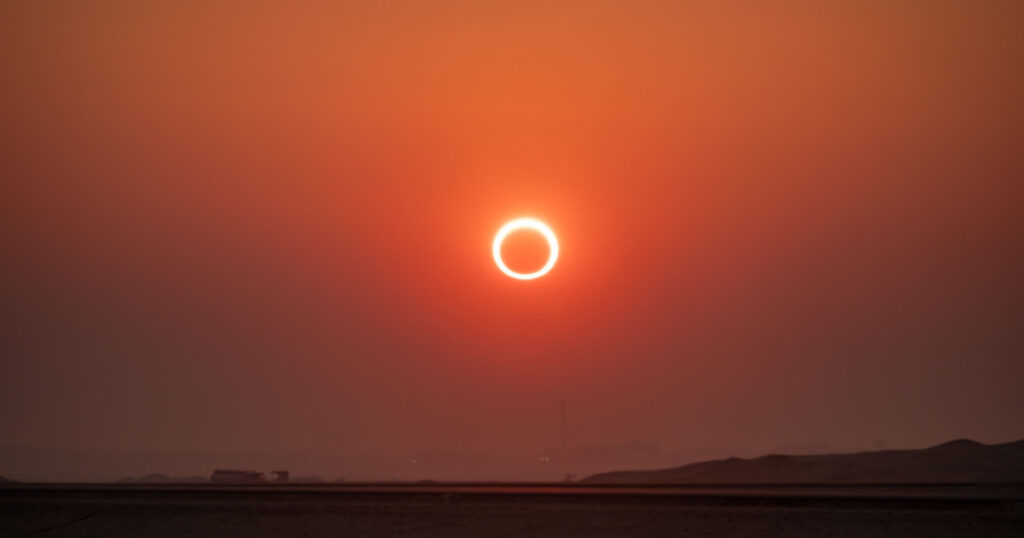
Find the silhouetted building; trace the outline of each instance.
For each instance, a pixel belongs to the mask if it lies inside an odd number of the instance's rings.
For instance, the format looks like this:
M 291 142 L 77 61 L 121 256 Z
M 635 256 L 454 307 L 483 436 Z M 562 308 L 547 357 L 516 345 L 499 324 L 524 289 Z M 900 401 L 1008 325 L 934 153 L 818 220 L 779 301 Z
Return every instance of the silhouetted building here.
M 214 483 L 266 483 L 263 473 L 257 471 L 247 470 L 215 470 L 211 476 L 210 481 Z

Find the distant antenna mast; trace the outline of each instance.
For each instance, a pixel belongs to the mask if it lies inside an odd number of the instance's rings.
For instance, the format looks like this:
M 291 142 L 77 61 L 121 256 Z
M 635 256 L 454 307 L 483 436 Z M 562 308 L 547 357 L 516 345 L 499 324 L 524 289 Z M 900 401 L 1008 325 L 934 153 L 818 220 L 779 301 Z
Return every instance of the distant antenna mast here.
M 560 401 L 561 419 L 561 450 L 564 454 L 566 450 L 567 429 L 566 412 L 566 403 L 564 399 Z

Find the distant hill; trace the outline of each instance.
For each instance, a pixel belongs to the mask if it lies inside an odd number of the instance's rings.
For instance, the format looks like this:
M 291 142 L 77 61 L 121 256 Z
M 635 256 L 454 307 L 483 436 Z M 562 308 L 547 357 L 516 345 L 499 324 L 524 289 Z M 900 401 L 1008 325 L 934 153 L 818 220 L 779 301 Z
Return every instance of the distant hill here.
M 117 483 L 143 483 L 156 484 L 179 483 L 203 483 L 208 482 L 208 478 L 200 476 L 186 477 L 173 477 L 159 473 L 151 473 L 151 474 L 139 477 L 125 477 L 118 480 Z
M 1024 482 L 1024 440 L 1010 443 L 987 445 L 966 439 L 960 439 L 925 449 L 909 450 L 892 450 L 830 455 L 768 455 L 752 459 L 733 458 L 703 462 L 668 469 L 644 471 L 621 471 L 602 473 L 583 479 L 583 483 L 602 484 L 771 483 L 867 483 Z
M 11 483 L 15 481 L 6 478 L 2 476 L 0 476 L 0 483 Z

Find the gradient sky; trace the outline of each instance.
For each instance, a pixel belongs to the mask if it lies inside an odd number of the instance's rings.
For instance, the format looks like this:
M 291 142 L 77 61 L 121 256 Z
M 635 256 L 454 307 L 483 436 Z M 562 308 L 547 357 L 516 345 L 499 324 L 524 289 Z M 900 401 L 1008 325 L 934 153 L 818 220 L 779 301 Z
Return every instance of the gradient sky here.
M 558 402 L 568 400 L 570 448 L 642 444 L 672 456 L 692 450 L 754 455 L 782 447 L 919 447 L 961 437 L 999 443 L 1024 437 L 1024 52 L 1022 2 L 679 2 L 479 3 L 287 2 L 35 2 L 0 5 L 0 179 L 0 476 L 94 479 L 165 468 L 90 465 L 73 457 L 31 458 L 42 453 L 217 453 L 236 466 L 252 463 L 237 454 L 289 454 L 281 464 L 312 473 L 361 473 L 355 454 L 378 454 L 402 460 L 424 451 L 533 455 L 559 446 Z M 504 221 L 522 214 L 545 219 L 559 234 L 562 258 L 548 277 L 525 283 L 502 276 L 490 258 L 490 239 Z M 292 460 L 308 453 L 338 455 L 329 468 Z M 374 477 L 413 476 L 395 463 L 363 472 Z M 672 459 L 636 457 L 629 466 L 661 465 Z M 497 466 L 486 477 L 520 476 Z

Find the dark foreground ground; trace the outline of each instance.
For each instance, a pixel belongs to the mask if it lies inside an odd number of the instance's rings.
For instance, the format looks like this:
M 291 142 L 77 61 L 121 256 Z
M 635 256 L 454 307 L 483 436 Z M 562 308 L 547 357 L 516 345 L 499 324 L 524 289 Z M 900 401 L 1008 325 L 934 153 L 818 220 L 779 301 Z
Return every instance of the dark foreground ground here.
M 601 487 L 522 485 L 411 485 L 210 487 L 201 486 L 20 485 L 0 486 L 0 536 L 207 536 L 242 537 L 281 536 L 506 537 L 522 536 L 569 537 L 672 536 L 728 537 L 798 536 L 868 537 L 1024 536 L 1024 487 L 951 485 L 919 487 L 895 486 L 826 487 L 822 486 L 676 487 Z

